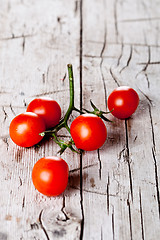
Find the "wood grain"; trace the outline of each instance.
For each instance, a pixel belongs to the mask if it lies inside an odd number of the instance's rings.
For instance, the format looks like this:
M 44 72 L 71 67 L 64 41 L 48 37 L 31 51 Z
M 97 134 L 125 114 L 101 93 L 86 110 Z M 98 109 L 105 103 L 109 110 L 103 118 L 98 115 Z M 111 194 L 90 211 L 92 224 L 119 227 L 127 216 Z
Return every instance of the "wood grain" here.
M 160 99 L 159 95 L 160 83 L 159 78 L 160 50 L 159 29 L 160 1 L 102 0 L 81 0 L 77 1 L 71 0 L 41 0 L 37 1 L 29 0 L 2 0 L 0 12 L 0 119 L 1 126 L 0 139 L 0 150 L 1 154 L 0 165 L 1 196 L 0 201 L 0 240 L 29 240 L 76 239 L 139 240 L 156 240 L 160 238 L 160 181 L 160 140 L 159 136 L 160 126 L 159 109 Z M 58 148 L 52 139 L 47 139 L 38 146 L 26 149 L 17 146 L 11 141 L 8 131 L 11 120 L 18 114 L 25 111 L 28 104 L 32 99 L 38 96 L 49 96 L 58 101 L 64 115 L 69 103 L 69 90 L 67 70 L 67 63 L 72 63 L 74 71 L 75 83 L 75 105 L 80 108 L 92 109 L 89 102 L 90 98 L 101 110 L 107 110 L 107 98 L 114 88 L 123 85 L 128 85 L 134 88 L 139 94 L 140 102 L 138 109 L 128 120 L 119 120 L 109 115 L 113 123 L 106 123 L 108 135 L 105 143 L 99 150 L 78 155 L 67 150 L 63 155 L 69 166 L 70 172 L 68 187 L 62 195 L 54 198 L 45 197 L 36 191 L 31 180 L 31 173 L 34 163 L 43 156 L 56 155 Z M 65 136 L 67 132 L 62 131 L 61 135 Z M 76 115 L 72 114 L 71 122 Z

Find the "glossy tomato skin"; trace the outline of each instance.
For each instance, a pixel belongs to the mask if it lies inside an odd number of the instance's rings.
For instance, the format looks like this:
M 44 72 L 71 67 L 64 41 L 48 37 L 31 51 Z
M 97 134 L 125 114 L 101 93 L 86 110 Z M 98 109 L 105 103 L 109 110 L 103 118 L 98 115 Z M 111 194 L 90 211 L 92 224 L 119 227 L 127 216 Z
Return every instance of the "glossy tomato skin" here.
M 117 88 L 109 95 L 108 100 L 108 109 L 111 111 L 112 115 L 120 119 L 125 119 L 130 117 L 136 110 L 138 106 L 139 102 L 139 97 L 136 91 L 133 89 L 127 86 L 122 86 Z
M 47 196 L 55 196 L 59 195 L 66 189 L 68 181 L 68 177 L 69 169 L 67 164 L 64 160 L 60 158 L 55 156 L 50 156 L 52 157 L 44 157 L 37 161 L 33 168 L 32 173 L 32 180 L 35 187 L 39 192 Z
M 61 109 L 58 103 L 54 100 L 50 98 L 37 98 L 33 100 L 32 100 L 29 104 L 27 108 L 27 112 L 33 112 L 42 117 L 45 122 L 46 126 L 47 129 L 51 128 L 55 126 L 59 123 L 61 116 Z
M 46 129 L 43 119 L 36 114 L 34 113 L 27 112 L 18 115 L 11 121 L 9 129 L 10 136 L 14 143 L 22 147 L 30 147 L 36 144 L 41 141 L 43 137 L 38 134 L 42 132 Z
M 104 143 L 106 139 L 107 135 L 107 131 L 104 123 L 101 118 L 93 114 L 83 114 L 79 116 L 72 122 L 70 129 L 73 140 L 77 148 L 80 149 L 84 150 L 89 151 L 95 150 L 101 147 Z

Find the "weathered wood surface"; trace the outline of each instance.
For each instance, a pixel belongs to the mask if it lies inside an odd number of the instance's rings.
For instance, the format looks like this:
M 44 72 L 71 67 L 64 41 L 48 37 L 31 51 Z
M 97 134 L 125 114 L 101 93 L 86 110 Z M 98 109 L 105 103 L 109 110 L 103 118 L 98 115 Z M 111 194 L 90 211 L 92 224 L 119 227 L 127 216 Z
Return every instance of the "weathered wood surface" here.
M 41 0 L 37 1 L 29 0 L 0 0 L 0 7 L 0 120 L 1 124 L 0 141 L 0 193 L 0 240 L 9 240 L 81 239 L 134 240 L 155 240 L 160 239 L 160 198 L 159 194 L 160 174 L 160 142 L 159 138 L 160 126 L 159 110 L 160 100 L 159 92 L 160 86 L 159 74 L 160 54 L 159 26 L 160 18 L 160 1 L 140 0 L 116 0 L 112 1 L 106 0 L 78 0 Z M 28 103 L 37 96 L 50 96 L 59 102 L 64 113 L 68 106 L 69 99 L 67 70 L 66 65 L 71 62 L 74 66 L 76 105 L 90 108 L 89 99 L 102 109 L 106 110 L 106 99 L 113 89 L 120 85 L 129 85 L 138 91 L 140 98 L 140 104 L 135 114 L 128 120 L 124 121 L 114 119 L 113 124 L 106 124 L 108 131 L 108 136 L 105 145 L 97 151 L 91 152 L 86 152 L 80 157 L 67 150 L 63 156 L 70 168 L 70 177 L 67 189 L 60 197 L 50 198 L 41 195 L 34 188 L 31 181 L 31 173 L 34 163 L 43 156 L 55 155 L 58 149 L 52 140 L 44 141 L 40 147 L 26 149 L 16 146 L 9 137 L 8 131 L 10 122 L 15 115 L 24 111 Z

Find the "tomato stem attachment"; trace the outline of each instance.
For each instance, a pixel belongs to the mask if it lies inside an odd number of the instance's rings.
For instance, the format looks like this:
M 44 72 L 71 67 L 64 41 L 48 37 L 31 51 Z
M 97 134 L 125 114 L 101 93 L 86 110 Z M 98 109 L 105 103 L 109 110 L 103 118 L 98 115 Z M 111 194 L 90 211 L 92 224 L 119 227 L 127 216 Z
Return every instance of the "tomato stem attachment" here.
M 83 109 L 88 113 L 91 113 L 96 115 L 101 118 L 105 121 L 109 122 L 113 122 L 112 121 L 105 117 L 104 114 L 107 114 L 112 112 L 114 110 L 108 111 L 110 112 L 106 112 L 99 110 L 93 103 L 91 99 L 90 102 L 90 103 L 93 109 L 93 111 L 88 111 L 87 109 Z
M 80 153 L 78 151 L 74 149 L 72 145 L 74 145 L 74 143 L 72 139 L 72 138 L 67 141 L 62 141 L 64 140 L 59 139 L 55 133 L 52 133 L 52 135 L 54 138 L 55 144 L 56 142 L 59 146 L 60 148 L 61 149 L 57 152 L 61 154 L 60 155 L 67 149 L 65 148 L 70 148 L 73 152 Z

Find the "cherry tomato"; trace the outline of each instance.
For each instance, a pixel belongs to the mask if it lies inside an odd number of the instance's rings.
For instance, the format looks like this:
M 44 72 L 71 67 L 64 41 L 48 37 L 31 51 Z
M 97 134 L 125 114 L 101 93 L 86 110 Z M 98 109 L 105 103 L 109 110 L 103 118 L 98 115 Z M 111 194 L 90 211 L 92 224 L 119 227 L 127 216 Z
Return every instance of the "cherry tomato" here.
M 83 114 L 79 116 L 72 122 L 70 129 L 73 140 L 77 148 L 84 150 L 89 151 L 95 150 L 101 147 L 104 143 L 106 139 L 107 135 L 107 131 L 105 125 L 100 117 L 97 116 L 93 114 Z
M 51 128 L 55 126 L 59 123 L 61 116 L 61 109 L 58 103 L 54 100 L 50 98 L 37 98 L 33 100 L 29 103 L 29 104 L 27 108 L 27 112 L 33 112 L 42 117 L 46 125 L 46 129 Z
M 41 141 L 43 137 L 38 134 L 44 131 L 45 131 L 45 124 L 42 118 L 38 116 L 38 115 L 34 113 L 26 112 L 27 113 L 23 113 L 16 116 L 11 122 L 9 130 L 10 136 L 13 141 L 13 142 L 22 147 L 30 147 L 36 144 Z
M 109 95 L 108 100 L 108 107 L 112 114 L 114 116 L 120 119 L 125 119 L 129 117 L 134 113 L 138 106 L 139 102 L 139 97 L 136 91 L 133 89 L 127 86 L 122 86 L 117 88 Z
M 53 156 L 49 157 L 44 157 L 37 161 L 33 168 L 32 173 L 32 180 L 35 187 L 39 192 L 47 196 L 55 196 L 59 195 L 66 189 L 68 181 L 68 177 L 69 169 L 67 163 L 62 159 L 56 156 Z

